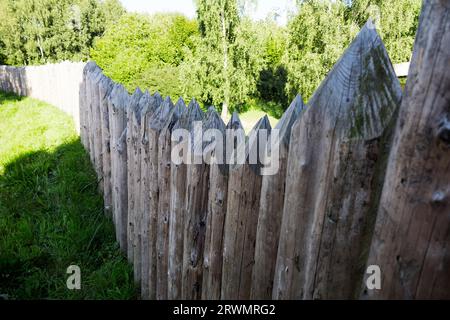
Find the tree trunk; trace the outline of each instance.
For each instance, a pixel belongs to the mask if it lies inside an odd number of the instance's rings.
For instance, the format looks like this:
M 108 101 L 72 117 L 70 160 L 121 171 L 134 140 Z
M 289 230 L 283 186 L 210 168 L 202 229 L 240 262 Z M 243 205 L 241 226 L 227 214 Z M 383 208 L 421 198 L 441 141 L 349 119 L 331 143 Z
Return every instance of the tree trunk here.
M 221 116 L 223 120 L 227 119 L 228 115 L 228 109 L 230 98 L 230 83 L 228 71 L 228 46 L 227 33 L 225 17 L 225 13 L 222 9 L 221 16 L 222 38 L 223 60 L 223 64 L 224 86 L 224 100 L 222 105 L 222 109 Z

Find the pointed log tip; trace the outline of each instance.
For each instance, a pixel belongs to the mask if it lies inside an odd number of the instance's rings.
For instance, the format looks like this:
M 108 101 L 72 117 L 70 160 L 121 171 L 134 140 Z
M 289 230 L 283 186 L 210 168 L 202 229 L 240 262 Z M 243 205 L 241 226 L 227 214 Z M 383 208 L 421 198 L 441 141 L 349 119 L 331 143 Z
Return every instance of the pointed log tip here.
M 134 92 L 133 95 L 135 95 L 142 96 L 143 94 L 143 93 L 139 87 L 137 87 Z
M 360 32 L 333 67 L 327 76 L 313 95 L 308 104 L 308 112 L 325 112 L 336 124 L 336 132 L 341 136 L 358 139 L 372 139 L 381 135 L 390 121 L 401 100 L 402 90 L 385 47 L 375 28 L 371 27 L 370 20 Z
M 156 131 L 158 131 L 162 130 L 167 121 L 169 116 L 174 108 L 174 106 L 170 98 L 171 97 L 166 97 L 166 98 L 160 107 L 155 110 L 149 121 L 150 127 L 152 129 Z
M 130 97 L 128 93 L 122 84 L 116 84 L 115 87 L 111 93 L 111 99 L 114 108 L 119 109 L 125 110 L 129 102 Z
M 253 131 L 265 129 L 269 129 L 270 130 L 272 128 L 270 122 L 269 118 L 268 118 L 267 114 L 260 118 L 254 126 L 251 131 Z
M 235 110 L 232 115 L 226 127 L 228 129 L 243 129 L 243 126 L 240 120 L 238 113 Z
M 207 111 L 205 116 L 205 120 L 203 124 L 203 129 L 205 130 L 215 128 L 213 129 L 218 129 L 222 131 L 223 132 L 225 132 L 226 127 L 224 122 L 219 114 L 213 106 L 210 106 Z
M 300 117 L 302 113 L 306 108 L 306 107 L 300 94 L 298 93 L 288 108 L 284 113 L 279 121 L 275 127 L 275 129 L 279 130 L 279 139 L 283 141 L 287 146 L 289 145 L 290 135 L 292 127 L 296 120 Z
M 181 110 L 182 109 L 187 109 L 184 99 L 181 97 L 179 97 L 179 98 L 175 105 L 175 108 L 177 108 Z

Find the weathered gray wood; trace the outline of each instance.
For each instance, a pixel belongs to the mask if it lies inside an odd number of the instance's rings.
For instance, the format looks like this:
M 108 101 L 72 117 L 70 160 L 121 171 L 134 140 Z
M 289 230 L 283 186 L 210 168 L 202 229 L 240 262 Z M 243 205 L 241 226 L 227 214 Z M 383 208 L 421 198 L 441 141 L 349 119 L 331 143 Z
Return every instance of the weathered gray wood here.
M 368 290 L 363 293 L 363 297 L 387 299 L 450 299 L 450 167 L 450 72 L 449 68 L 450 56 L 450 1 L 424 1 L 412 59 L 411 67 L 403 101 L 401 106 L 392 149 L 390 155 L 372 243 L 367 265 L 379 265 L 381 272 L 381 290 Z
M 182 298 L 182 283 L 183 261 L 184 228 L 185 226 L 185 212 L 186 188 L 187 154 L 185 154 L 183 163 L 177 164 L 171 161 L 170 186 L 170 213 L 169 236 L 168 282 L 168 299 L 174 300 Z M 196 100 L 192 100 L 190 103 L 186 112 L 178 121 L 174 126 L 173 131 L 178 129 L 190 131 L 193 123 L 198 115 L 194 106 Z M 184 144 L 184 150 L 187 150 L 188 141 L 181 138 L 181 140 L 172 140 L 172 146 L 180 144 Z
M 293 124 L 300 115 L 304 108 L 304 104 L 299 94 L 297 96 L 283 115 L 275 128 L 278 132 L 279 136 L 274 147 L 279 149 L 279 154 L 278 158 L 279 164 L 279 168 L 277 173 L 273 175 L 264 175 L 262 181 L 261 193 L 255 250 L 255 263 L 253 268 L 251 298 L 254 299 L 271 299 L 273 286 L 273 281 L 275 270 L 279 236 L 284 203 L 286 174 L 291 129 Z
M 82 82 L 80 85 L 80 99 L 79 97 L 80 105 L 80 133 L 81 141 L 85 149 L 85 150 L 89 152 L 88 121 L 88 107 L 90 96 L 87 95 L 88 75 L 91 71 L 92 68 L 96 67 L 95 63 L 91 62 L 88 62 L 83 69 Z
M 171 110 L 174 106 L 169 97 L 167 97 L 162 104 L 150 117 L 145 125 L 146 154 L 144 158 L 145 164 L 145 173 L 147 176 L 144 187 L 148 188 L 148 194 L 144 193 L 144 197 L 148 197 L 145 202 L 146 206 L 144 209 L 143 227 L 142 241 L 148 242 L 148 260 L 143 260 L 142 266 L 148 270 L 149 294 L 150 299 L 156 299 L 157 281 L 157 248 L 156 248 L 158 225 L 157 226 L 158 208 L 158 141 L 159 135 L 169 115 Z
M 225 154 L 222 154 L 221 157 L 214 152 L 211 157 L 209 176 L 209 187 L 205 243 L 203 262 L 202 299 L 220 299 L 222 274 L 223 233 L 226 213 L 226 209 L 228 188 L 228 174 L 227 165 L 219 158 L 225 159 Z M 222 143 L 222 150 L 225 152 L 225 147 L 226 127 L 220 116 L 212 106 L 207 112 L 203 126 L 203 133 L 210 129 L 217 129 L 222 133 L 223 141 L 215 141 L 216 144 Z
M 88 111 L 87 116 L 88 122 L 87 130 L 89 141 L 89 152 L 90 158 L 92 165 L 96 168 L 96 149 L 95 138 L 95 112 L 97 103 L 96 102 L 96 97 L 97 87 L 95 82 L 97 77 L 101 74 L 101 69 L 96 65 L 87 73 L 86 94 L 88 98 Z
M 90 130 L 92 131 L 93 142 L 94 148 L 94 168 L 97 175 L 97 179 L 100 192 L 103 193 L 104 186 L 103 171 L 102 136 L 100 102 L 99 83 L 104 75 L 99 67 L 98 73 L 97 71 L 94 78 L 92 78 L 91 88 L 92 100 L 92 121 Z
M 385 154 L 395 113 L 401 100 L 401 88 L 383 44 L 372 23 L 368 22 L 337 63 L 311 99 L 306 110 L 292 129 L 287 173 L 286 192 L 273 290 L 273 299 L 356 298 L 364 271 L 364 266 L 374 222 L 380 191 L 380 175 L 385 169 Z
M 150 176 L 149 163 L 149 147 L 147 130 L 149 126 L 149 122 L 154 113 L 160 106 L 162 102 L 161 96 L 157 93 L 153 96 L 144 95 L 140 102 L 141 106 L 141 118 L 140 137 L 138 141 L 140 144 L 140 182 L 139 209 L 135 217 L 134 236 L 135 251 L 134 258 L 134 264 L 135 278 L 141 278 L 141 296 L 145 299 L 156 299 L 156 285 L 155 274 L 156 270 L 152 270 L 154 264 L 150 264 L 150 245 L 148 235 L 150 223 L 150 216 L 149 212 L 150 202 L 150 180 L 154 178 Z M 150 271 L 152 271 L 152 278 L 150 278 Z
M 187 109 L 185 103 L 181 97 L 173 108 L 172 108 L 162 129 L 159 135 L 158 142 L 158 196 L 157 237 L 156 241 L 157 259 L 157 299 L 162 300 L 168 299 L 168 270 L 169 248 L 170 202 L 170 185 L 171 159 L 171 135 L 173 127 L 182 116 L 186 113 Z
M 112 179 L 113 185 L 112 189 L 113 211 L 115 216 L 116 232 L 116 236 L 122 250 L 127 253 L 127 211 L 128 207 L 127 203 L 128 199 L 127 184 L 127 172 L 126 125 L 126 109 L 129 103 L 130 97 L 123 86 L 117 85 L 111 96 L 110 112 L 112 112 L 112 119 L 111 138 L 112 142 L 111 159 Z
M 136 197 L 139 192 L 139 188 L 136 188 L 138 185 L 136 181 L 139 177 L 140 169 L 137 173 L 136 169 L 138 156 L 137 142 L 140 132 L 140 116 L 139 103 L 144 93 L 137 87 L 131 98 L 127 107 L 127 192 L 128 190 L 127 211 L 128 216 L 127 223 L 127 255 L 128 259 L 132 264 L 134 261 L 134 226 L 137 206 L 136 201 Z M 140 273 L 136 273 L 139 275 L 134 280 L 138 283 L 140 283 Z
M 103 194 L 105 213 L 109 215 L 112 209 L 112 199 L 111 168 L 111 152 L 110 145 L 111 141 L 110 130 L 108 98 L 115 84 L 107 77 L 103 76 L 99 83 L 99 95 L 101 114 L 102 141 L 103 181 Z
M 184 212 L 185 223 L 184 234 L 183 262 L 182 279 L 182 299 L 187 299 L 192 300 L 201 298 L 202 270 L 203 252 L 207 206 L 208 182 L 208 173 L 209 168 L 203 163 L 199 164 L 194 164 L 195 155 L 192 151 L 190 162 L 187 166 L 186 171 L 186 190 Z M 190 130 L 191 143 L 190 143 L 192 150 L 203 146 L 194 145 L 194 135 L 195 121 L 202 121 L 204 114 L 197 102 L 192 100 L 188 110 L 191 114 L 193 125 Z
M 132 116 L 127 123 L 127 131 L 130 130 L 131 134 L 129 140 L 131 144 L 128 148 L 128 198 L 128 240 L 132 247 L 128 249 L 129 259 L 134 265 L 134 279 L 136 283 L 141 283 L 142 279 L 141 272 L 141 234 L 140 230 L 141 212 L 141 125 L 142 113 L 144 108 L 148 111 L 148 106 L 151 100 L 150 94 L 146 91 L 141 97 L 136 97 L 137 103 L 134 104 Z
M 251 164 L 247 154 L 245 163 L 231 166 L 229 176 L 227 211 L 225 221 L 222 282 L 221 295 L 221 299 L 250 299 L 252 270 L 254 262 L 254 256 L 256 233 L 258 218 L 262 177 L 258 172 L 260 168 L 259 164 Z M 260 138 L 261 129 L 269 133 L 271 128 L 267 116 L 261 118 L 249 134 L 249 140 L 246 152 L 258 147 L 260 141 L 265 146 L 262 135 Z

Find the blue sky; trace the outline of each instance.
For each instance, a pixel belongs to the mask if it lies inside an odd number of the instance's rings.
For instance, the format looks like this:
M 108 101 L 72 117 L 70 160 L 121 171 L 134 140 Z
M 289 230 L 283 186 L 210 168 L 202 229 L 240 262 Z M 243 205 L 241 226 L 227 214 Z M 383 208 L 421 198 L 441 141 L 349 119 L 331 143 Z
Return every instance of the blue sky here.
M 195 16 L 195 6 L 193 0 L 120 0 L 127 10 L 129 11 L 145 13 L 168 12 L 180 12 L 191 18 Z M 287 19 L 288 12 L 294 10 L 295 6 L 295 0 L 258 0 L 256 10 L 252 10 L 251 17 L 255 20 L 264 19 L 269 14 L 276 12 L 280 15 L 277 21 L 280 24 L 285 24 Z

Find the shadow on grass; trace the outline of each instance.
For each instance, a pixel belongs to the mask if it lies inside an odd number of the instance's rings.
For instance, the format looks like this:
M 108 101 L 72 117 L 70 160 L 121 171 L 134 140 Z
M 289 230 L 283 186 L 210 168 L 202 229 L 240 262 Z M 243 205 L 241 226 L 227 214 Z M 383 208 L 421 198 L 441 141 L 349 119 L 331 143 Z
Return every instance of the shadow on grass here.
M 61 145 L 51 152 L 41 151 L 24 154 L 7 164 L 4 173 L 0 177 L 0 295 L 13 299 L 133 299 L 137 296 L 132 275 L 132 270 L 116 244 L 112 222 L 103 212 L 103 201 L 97 190 L 97 180 L 87 155 L 78 139 Z M 66 284 L 67 276 L 66 272 L 68 265 L 78 265 L 81 269 L 81 290 L 68 290 Z M 12 95 L 11 99 L 21 99 Z
M 12 93 L 8 93 L 6 92 L 0 91 L 0 107 L 4 104 L 11 102 L 17 102 L 21 101 L 26 97 L 19 96 Z

